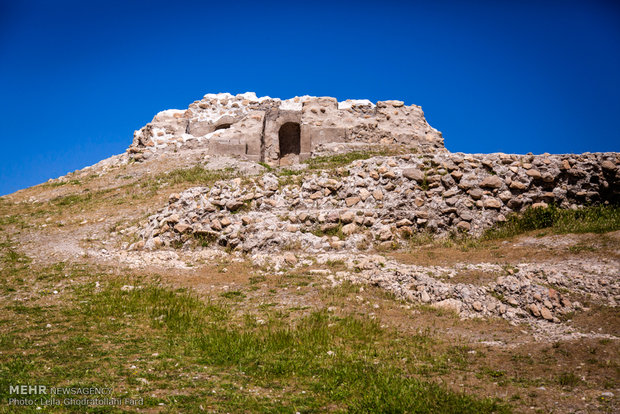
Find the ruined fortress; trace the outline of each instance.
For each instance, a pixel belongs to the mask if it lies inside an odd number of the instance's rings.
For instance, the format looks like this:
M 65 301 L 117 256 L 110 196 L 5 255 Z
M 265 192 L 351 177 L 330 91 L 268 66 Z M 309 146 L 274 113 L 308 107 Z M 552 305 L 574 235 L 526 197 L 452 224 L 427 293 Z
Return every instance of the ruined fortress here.
M 286 100 L 267 97 L 258 98 L 253 92 L 233 96 L 227 93 L 207 94 L 202 100 L 193 102 L 187 110 L 168 110 L 158 113 L 150 123 L 134 133 L 134 140 L 128 151 L 134 160 L 140 161 L 159 153 L 186 148 L 204 148 L 210 155 L 234 155 L 243 156 L 253 161 L 266 162 L 272 165 L 285 165 L 307 159 L 313 151 L 325 144 L 339 143 L 346 144 L 381 144 L 386 145 L 401 144 L 420 152 L 444 151 L 442 134 L 427 123 L 421 108 L 415 105 L 407 106 L 400 100 L 380 101 L 374 104 L 367 100 L 347 100 L 339 103 L 335 98 L 302 96 Z
M 482 154 L 450 153 L 445 149 L 441 133 L 428 124 L 420 107 L 394 100 L 372 103 L 367 100 L 347 100 L 339 103 L 335 98 L 306 96 L 283 100 L 266 97 L 258 98 L 254 93 L 236 94 L 207 94 L 184 110 L 169 110 L 158 113 L 151 122 L 137 131 L 125 157 L 140 161 L 187 149 L 199 151 L 200 156 L 237 156 L 248 160 L 262 171 L 242 184 L 240 177 L 218 182 L 209 187 L 196 187 L 171 196 L 170 204 L 151 217 L 142 232 L 139 247 L 153 248 L 176 245 L 192 246 L 194 239 L 207 237 L 221 245 L 246 251 L 270 251 L 294 244 L 315 252 L 344 248 L 352 251 L 377 242 L 392 246 L 399 239 L 421 231 L 442 234 L 464 232 L 479 235 L 514 212 L 551 205 L 573 209 L 592 204 L 618 204 L 620 197 L 620 153 L 595 153 L 554 155 Z M 376 157 L 347 164 L 345 172 L 307 170 L 308 164 L 296 165 L 299 180 L 290 182 L 254 162 L 262 162 L 274 166 L 298 163 L 316 154 L 329 154 L 338 146 L 342 151 L 377 145 L 384 147 L 403 146 L 406 150 L 397 155 Z M 319 236 L 342 231 L 343 240 Z M 243 216 L 236 214 L 240 209 L 247 213 Z
M 428 268 L 385 261 L 377 252 L 404 249 L 413 241 L 436 237 L 477 237 L 527 209 L 553 207 L 542 212 L 548 215 L 557 208 L 579 211 L 585 206 L 620 204 L 620 153 L 546 154 L 472 154 L 447 152 L 441 134 L 427 123 L 420 107 L 394 100 L 376 102 L 304 96 L 283 101 L 248 93 L 240 95 L 210 94 L 191 104 L 187 110 L 166 110 L 156 115 L 152 121 L 136 132 L 127 152 L 61 179 L 66 181 L 84 178 L 133 161 L 141 162 L 126 169 L 129 174 L 166 168 L 187 167 L 192 161 L 217 174 L 177 193 L 172 192 L 158 210 L 139 223 L 119 232 L 129 238 L 116 258 L 122 261 L 177 260 L 180 251 L 188 257 L 211 258 L 230 253 L 244 255 L 260 266 L 273 259 L 280 267 L 343 261 L 352 272 L 336 272 L 337 279 L 380 286 L 403 300 L 454 310 L 463 318 L 486 316 L 501 317 L 515 324 L 527 320 L 539 325 L 561 323 L 563 316 L 581 308 L 549 285 L 568 287 L 587 293 L 603 292 L 606 306 L 617 306 L 620 294 L 613 267 L 606 263 L 596 263 L 585 278 L 575 263 L 540 267 L 526 263 L 509 270 L 498 264 L 483 265 L 502 276 L 483 286 L 476 283 L 455 283 L 448 281 L 460 271 L 443 268 Z M 303 163 L 306 158 L 365 148 L 352 157 L 326 157 Z M 110 258 L 107 245 L 100 254 Z M 291 164 L 289 168 L 271 168 Z

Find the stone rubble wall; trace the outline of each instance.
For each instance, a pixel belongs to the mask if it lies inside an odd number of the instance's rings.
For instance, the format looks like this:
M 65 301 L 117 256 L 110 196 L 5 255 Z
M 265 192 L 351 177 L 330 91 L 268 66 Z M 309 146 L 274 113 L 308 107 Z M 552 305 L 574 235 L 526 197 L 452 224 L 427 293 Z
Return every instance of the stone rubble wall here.
M 254 161 L 274 162 L 281 158 L 278 133 L 280 127 L 286 122 L 299 123 L 301 128 L 301 160 L 309 157 L 315 146 L 332 142 L 397 144 L 416 148 L 420 151 L 445 151 L 441 134 L 427 123 L 421 108 L 415 105 L 407 106 L 401 101 L 379 101 L 376 105 L 366 100 L 349 100 L 339 103 L 335 98 L 306 96 L 283 100 L 266 97 L 257 98 L 254 93 L 234 95 L 225 94 L 208 94 L 201 100 L 190 104 L 187 110 L 167 110 L 156 115 L 150 123 L 134 133 L 134 139 L 127 151 L 134 160 L 140 161 L 156 155 L 185 148 L 199 148 L 212 155 L 240 155 Z
M 439 153 L 381 157 L 357 161 L 333 171 L 310 172 L 302 171 L 299 176 L 276 176 L 270 173 L 251 178 L 220 181 L 209 187 L 196 187 L 170 196 L 169 204 L 149 218 L 141 233 L 142 240 L 132 247 L 137 248 L 183 247 L 189 249 L 201 244 L 219 245 L 247 252 L 263 252 L 297 249 L 310 253 L 338 250 L 363 251 L 372 246 L 389 247 L 418 232 L 429 232 L 439 235 L 461 232 L 478 235 L 499 222 L 505 221 L 508 214 L 532 207 L 554 204 L 561 208 L 576 209 L 586 204 L 605 203 L 619 204 L 620 198 L 620 153 L 596 153 L 557 155 L 527 155 Z
M 552 264 L 521 263 L 515 266 L 505 266 L 489 263 L 467 264 L 460 263 L 455 266 L 423 266 L 402 264 L 379 255 L 360 254 L 356 255 L 336 252 L 316 255 L 316 263 L 342 262 L 347 270 L 340 272 L 336 283 L 345 280 L 358 284 L 367 284 L 379 287 L 393 293 L 398 298 L 411 302 L 423 303 L 436 308 L 453 311 L 463 318 L 482 317 L 500 317 L 516 323 L 528 322 L 548 333 L 550 323 L 559 323 L 562 316 L 582 308 L 579 302 L 571 301 L 568 296 L 558 290 L 575 292 L 605 306 L 616 307 L 620 298 L 620 284 L 616 276 L 619 269 L 616 263 L 594 263 L 580 261 Z M 456 283 L 452 280 L 460 273 L 475 271 L 496 276 L 491 282 L 477 284 Z M 568 326 L 562 333 L 570 333 Z

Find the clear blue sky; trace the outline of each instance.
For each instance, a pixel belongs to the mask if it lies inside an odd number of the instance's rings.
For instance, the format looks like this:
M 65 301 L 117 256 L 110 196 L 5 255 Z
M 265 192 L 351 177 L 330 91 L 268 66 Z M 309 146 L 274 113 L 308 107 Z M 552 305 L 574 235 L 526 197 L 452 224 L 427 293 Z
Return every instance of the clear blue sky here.
M 479 152 L 553 153 L 620 150 L 620 12 L 619 2 L 587 1 L 379 1 L 375 2 L 301 1 L 216 1 L 212 2 L 156 1 L 0 1 L 0 195 L 36 184 L 124 151 L 131 142 L 133 131 L 151 120 L 160 109 L 183 108 L 206 93 L 255 91 L 258 95 L 286 98 L 304 94 L 333 96 L 338 98 L 399 99 L 422 106 L 430 123 L 443 132 L 447 148 L 452 151 Z

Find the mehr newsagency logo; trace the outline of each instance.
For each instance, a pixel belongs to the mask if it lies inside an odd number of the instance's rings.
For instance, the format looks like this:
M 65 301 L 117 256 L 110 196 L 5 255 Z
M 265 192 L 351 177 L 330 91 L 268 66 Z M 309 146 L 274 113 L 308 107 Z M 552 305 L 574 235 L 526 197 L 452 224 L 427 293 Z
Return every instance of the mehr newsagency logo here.
M 41 384 L 31 385 L 18 384 L 14 385 L 9 385 L 8 391 L 10 396 L 7 401 L 8 405 L 15 406 L 124 406 L 138 406 L 144 404 L 143 398 L 116 398 L 112 396 L 113 389 L 104 387 L 49 387 Z

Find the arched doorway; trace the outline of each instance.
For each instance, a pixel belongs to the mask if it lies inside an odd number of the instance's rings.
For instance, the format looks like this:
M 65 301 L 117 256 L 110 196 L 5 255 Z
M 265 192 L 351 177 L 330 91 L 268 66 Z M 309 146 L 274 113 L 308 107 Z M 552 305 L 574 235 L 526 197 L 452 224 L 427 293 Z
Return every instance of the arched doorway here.
M 292 154 L 299 155 L 301 150 L 300 139 L 300 127 L 299 123 L 292 122 L 288 122 L 283 124 L 280 128 L 279 133 L 279 141 L 280 159 L 287 155 Z

